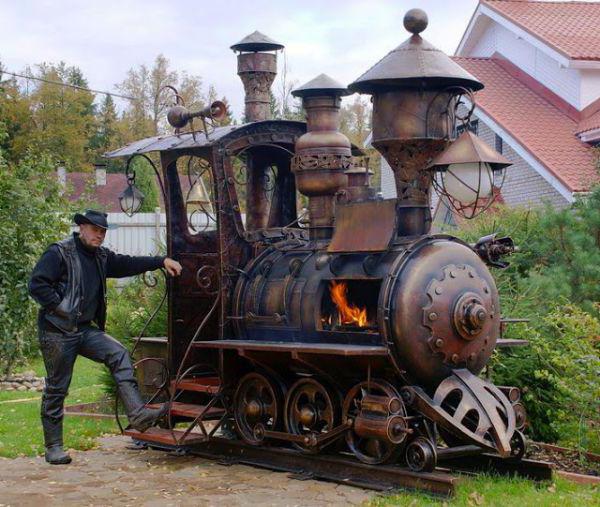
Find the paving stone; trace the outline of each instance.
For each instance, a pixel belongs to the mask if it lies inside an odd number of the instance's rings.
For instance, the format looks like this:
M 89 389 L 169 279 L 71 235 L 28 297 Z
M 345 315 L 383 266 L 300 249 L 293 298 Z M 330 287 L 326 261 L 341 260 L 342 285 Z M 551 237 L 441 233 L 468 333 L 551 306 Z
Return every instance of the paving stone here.
M 0 459 L 0 466 L 3 471 L 0 483 L 0 504 L 38 507 L 103 505 L 160 506 L 272 506 L 276 507 L 345 505 L 360 504 L 373 497 L 374 493 L 349 486 L 311 480 L 303 481 L 291 479 L 286 474 L 241 465 L 223 466 L 209 460 L 191 456 L 171 456 L 159 451 L 126 449 L 132 443 L 125 437 L 111 436 L 99 439 L 100 447 L 89 451 L 71 451 L 73 463 L 67 466 L 48 466 L 41 457 L 33 458 Z

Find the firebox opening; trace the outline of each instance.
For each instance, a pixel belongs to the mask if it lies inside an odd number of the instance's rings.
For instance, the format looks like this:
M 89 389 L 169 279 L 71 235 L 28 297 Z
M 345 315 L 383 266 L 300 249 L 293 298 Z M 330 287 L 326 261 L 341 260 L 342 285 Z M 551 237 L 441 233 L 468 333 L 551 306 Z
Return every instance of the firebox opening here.
M 381 280 L 334 279 L 325 282 L 321 305 L 320 328 L 325 331 L 374 333 L 378 333 L 377 320 L 377 309 Z

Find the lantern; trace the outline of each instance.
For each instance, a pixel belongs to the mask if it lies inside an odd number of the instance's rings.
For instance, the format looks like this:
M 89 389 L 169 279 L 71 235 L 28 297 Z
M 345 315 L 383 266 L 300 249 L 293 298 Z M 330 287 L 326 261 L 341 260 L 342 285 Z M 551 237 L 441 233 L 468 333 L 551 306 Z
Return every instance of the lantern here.
M 494 189 L 500 189 L 503 182 L 503 177 L 497 177 L 511 162 L 493 149 L 470 131 L 466 130 L 448 148 L 434 159 L 428 167 L 434 174 L 432 179 L 433 185 L 443 202 L 447 203 L 456 211 L 466 218 L 472 218 L 486 209 L 491 205 L 495 198 Z

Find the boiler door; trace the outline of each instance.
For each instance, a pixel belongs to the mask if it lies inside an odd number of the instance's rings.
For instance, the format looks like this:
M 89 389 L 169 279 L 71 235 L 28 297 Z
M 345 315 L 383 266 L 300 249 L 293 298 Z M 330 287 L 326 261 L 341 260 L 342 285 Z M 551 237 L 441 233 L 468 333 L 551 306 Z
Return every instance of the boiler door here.
M 500 327 L 500 314 L 497 288 L 487 267 L 475 253 L 465 244 L 444 238 L 434 238 L 413 250 L 398 268 L 397 277 L 394 282 L 394 274 L 388 279 L 390 300 L 383 303 L 389 310 L 391 340 L 394 344 L 394 351 L 400 364 L 408 373 L 413 380 L 432 388 L 436 386 L 456 368 L 467 368 L 474 374 L 479 373 L 486 364 L 494 350 Z

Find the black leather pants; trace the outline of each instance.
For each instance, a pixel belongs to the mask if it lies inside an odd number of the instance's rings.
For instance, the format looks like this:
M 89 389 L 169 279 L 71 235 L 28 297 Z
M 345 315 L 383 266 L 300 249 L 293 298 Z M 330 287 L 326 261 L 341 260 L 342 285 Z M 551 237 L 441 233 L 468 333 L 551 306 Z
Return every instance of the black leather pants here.
M 40 346 L 44 360 L 47 373 L 46 384 L 42 397 L 41 416 L 46 446 L 58 444 L 62 444 L 62 425 L 64 402 L 71 381 L 75 359 L 80 355 L 100 363 L 104 363 L 109 369 L 119 387 L 130 386 L 137 391 L 137 384 L 128 351 L 119 342 L 96 327 L 88 326 L 75 333 L 69 334 L 40 330 Z

